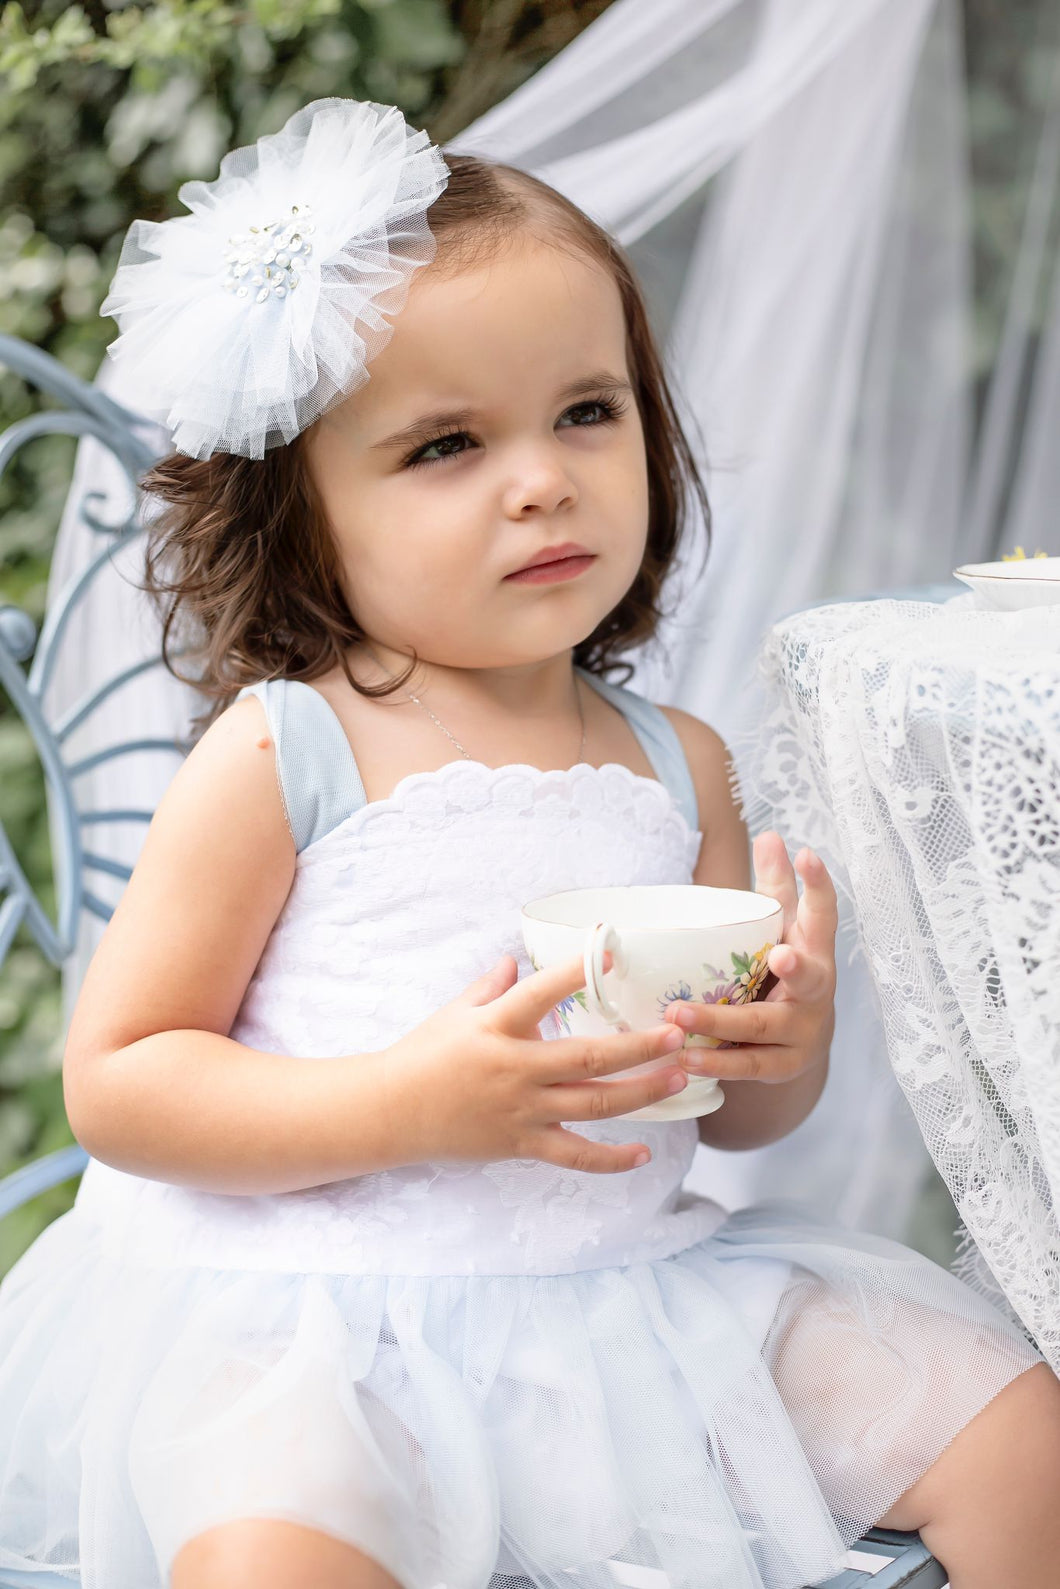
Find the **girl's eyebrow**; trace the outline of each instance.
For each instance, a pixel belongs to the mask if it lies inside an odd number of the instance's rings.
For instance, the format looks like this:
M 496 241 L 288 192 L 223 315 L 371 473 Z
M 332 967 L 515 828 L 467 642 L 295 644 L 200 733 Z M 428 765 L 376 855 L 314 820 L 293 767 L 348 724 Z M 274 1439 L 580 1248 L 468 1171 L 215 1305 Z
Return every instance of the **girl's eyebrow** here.
M 440 431 L 448 429 L 459 429 L 473 422 L 478 416 L 478 411 L 470 406 L 461 409 L 437 411 L 422 415 L 407 426 L 374 444 L 371 450 L 407 449 L 423 438 L 435 435 Z M 631 391 L 630 382 L 607 371 L 597 371 L 572 381 L 556 394 L 556 401 L 560 402 L 606 389 L 610 391 Z

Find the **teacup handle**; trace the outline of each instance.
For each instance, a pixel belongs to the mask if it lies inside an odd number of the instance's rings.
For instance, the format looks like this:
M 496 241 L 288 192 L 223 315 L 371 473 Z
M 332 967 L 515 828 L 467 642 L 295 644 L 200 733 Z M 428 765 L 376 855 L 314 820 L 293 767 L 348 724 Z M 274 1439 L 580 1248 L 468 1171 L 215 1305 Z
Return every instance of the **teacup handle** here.
M 627 1031 L 631 1029 L 613 1003 L 602 991 L 603 957 L 608 950 L 613 956 L 613 970 L 620 976 L 624 976 L 628 968 L 628 961 L 616 929 L 610 923 L 600 922 L 589 931 L 584 954 L 584 970 L 587 1005 L 592 1012 L 620 1030 Z

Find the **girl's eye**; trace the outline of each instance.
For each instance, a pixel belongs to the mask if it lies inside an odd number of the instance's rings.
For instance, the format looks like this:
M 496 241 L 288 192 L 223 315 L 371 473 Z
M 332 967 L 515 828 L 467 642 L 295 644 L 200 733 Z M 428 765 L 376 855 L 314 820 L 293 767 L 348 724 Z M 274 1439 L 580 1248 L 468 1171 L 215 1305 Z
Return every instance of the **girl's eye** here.
M 467 449 L 458 443 L 472 443 L 472 438 L 465 432 L 455 432 L 439 437 L 424 445 L 406 459 L 404 467 L 411 468 L 439 463 L 447 458 L 461 455 Z M 578 428 L 605 424 L 618 418 L 625 410 L 625 405 L 613 399 L 599 399 L 576 404 L 566 410 L 564 415 L 576 415 L 595 410 L 599 417 L 590 416 L 588 420 L 580 419 L 575 422 Z M 437 456 L 428 456 L 433 452 L 437 452 Z
M 567 410 L 568 414 L 583 412 L 587 410 L 598 410 L 602 417 L 591 421 L 595 424 L 600 424 L 608 422 L 616 418 L 625 411 L 624 405 L 612 400 L 599 399 L 580 403 Z
M 415 467 L 421 464 L 429 464 L 438 462 L 447 457 L 457 456 L 459 451 L 449 450 L 451 443 L 471 440 L 466 431 L 444 435 L 427 444 L 411 455 L 407 462 L 407 467 Z M 438 458 L 428 456 L 434 449 L 445 449 Z

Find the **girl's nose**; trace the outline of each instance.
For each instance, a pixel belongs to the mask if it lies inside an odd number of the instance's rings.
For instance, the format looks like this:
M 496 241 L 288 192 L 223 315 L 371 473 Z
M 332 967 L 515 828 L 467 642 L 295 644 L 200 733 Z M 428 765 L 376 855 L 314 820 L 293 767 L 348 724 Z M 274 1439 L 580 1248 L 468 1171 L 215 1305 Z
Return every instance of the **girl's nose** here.
M 552 513 L 566 507 L 572 507 L 579 500 L 575 484 L 558 459 L 541 450 L 532 455 L 525 455 L 519 466 L 513 471 L 504 493 L 504 509 L 507 515 L 515 518 L 524 517 L 534 511 Z

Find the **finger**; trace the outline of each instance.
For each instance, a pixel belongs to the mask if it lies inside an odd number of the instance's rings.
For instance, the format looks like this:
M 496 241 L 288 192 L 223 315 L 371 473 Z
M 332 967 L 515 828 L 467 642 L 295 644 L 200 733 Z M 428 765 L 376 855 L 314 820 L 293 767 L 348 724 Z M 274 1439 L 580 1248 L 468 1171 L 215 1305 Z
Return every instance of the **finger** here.
M 515 1027 L 538 1023 L 561 1001 L 585 987 L 584 958 L 580 955 L 555 966 L 543 968 L 521 979 L 508 990 L 505 1002 L 505 1013 L 511 1015 Z
M 722 1082 L 729 1080 L 752 1080 L 765 1083 L 782 1083 L 792 1080 L 806 1068 L 803 1049 L 797 1047 L 747 1044 L 731 1048 L 715 1050 L 700 1048 L 686 1051 L 688 1056 L 695 1055 L 695 1065 L 686 1057 L 686 1062 L 690 1075 L 715 1078 Z
M 797 914 L 798 925 L 807 949 L 813 954 L 833 954 L 838 923 L 838 904 L 835 886 L 822 860 L 811 850 L 805 847 L 795 858 L 804 887 Z
M 532 1155 L 544 1162 L 570 1169 L 590 1173 L 619 1173 L 639 1167 L 650 1160 L 651 1154 L 645 1143 L 614 1144 L 598 1143 L 568 1130 L 559 1123 L 543 1128 L 536 1145 L 532 1145 Z
M 745 1004 L 707 1004 L 695 1002 L 676 1001 L 669 1006 L 665 1018 L 687 1033 L 733 1042 L 782 1043 L 791 1041 L 794 1034 L 794 1021 L 791 1003 L 756 1001 Z
M 766 830 L 755 837 L 753 845 L 754 890 L 776 900 L 783 908 L 783 921 L 780 937 L 786 937 L 797 916 L 798 900 L 798 883 L 783 838 L 775 830 Z
M 514 956 L 506 953 L 490 969 L 466 987 L 462 991 L 453 1002 L 476 1006 L 480 1006 L 492 1001 L 510 988 L 518 978 L 518 964 Z
M 687 1087 L 688 1075 L 682 1068 L 666 1067 L 649 1073 L 615 1081 L 559 1083 L 549 1086 L 546 1091 L 546 1103 L 556 1122 L 585 1121 L 609 1119 L 675 1096 Z
M 767 963 L 776 980 L 772 1002 L 782 999 L 807 1003 L 829 996 L 834 990 L 834 963 L 831 957 L 823 960 L 815 958 L 790 944 L 778 944 L 769 954 Z
M 535 1057 L 538 1077 L 543 1083 L 578 1082 L 593 1079 L 678 1052 L 684 1044 L 684 1033 L 668 1023 L 647 1030 L 624 1033 L 610 1033 L 588 1038 L 563 1038 L 547 1041 Z

